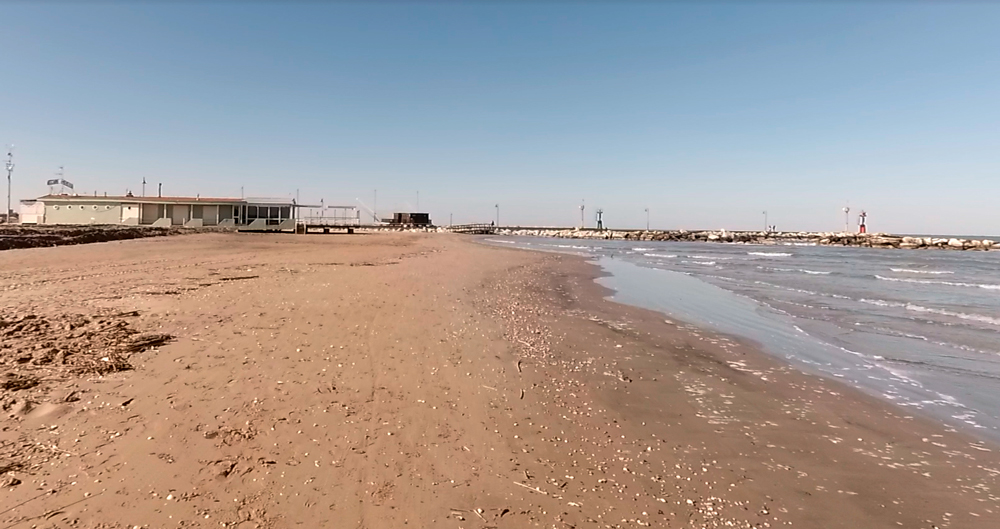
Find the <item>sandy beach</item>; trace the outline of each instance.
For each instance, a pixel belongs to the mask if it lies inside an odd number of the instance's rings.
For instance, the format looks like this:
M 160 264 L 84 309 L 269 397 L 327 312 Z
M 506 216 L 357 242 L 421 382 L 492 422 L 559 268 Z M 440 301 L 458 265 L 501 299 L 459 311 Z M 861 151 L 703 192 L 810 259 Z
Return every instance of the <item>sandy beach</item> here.
M 0 360 L 4 364 L 0 445 L 0 527 L 155 528 L 161 527 L 546 528 L 625 527 L 988 528 L 1000 526 L 1000 448 L 829 380 L 803 374 L 736 338 L 713 334 L 653 312 L 617 304 L 593 280 L 600 270 L 578 257 L 491 247 L 459 235 L 398 233 L 310 236 L 209 233 L 0 252 Z

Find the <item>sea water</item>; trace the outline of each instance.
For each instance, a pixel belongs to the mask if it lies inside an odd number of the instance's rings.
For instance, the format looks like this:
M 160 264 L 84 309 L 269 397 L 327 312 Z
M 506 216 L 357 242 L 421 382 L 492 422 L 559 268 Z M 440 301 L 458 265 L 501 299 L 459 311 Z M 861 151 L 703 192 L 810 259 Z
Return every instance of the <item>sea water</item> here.
M 933 414 L 951 425 L 967 428 L 1000 442 L 1000 252 L 928 250 L 924 251 L 792 245 L 754 245 L 705 243 L 566 240 L 519 237 L 486 237 L 486 243 L 587 255 L 611 275 L 598 281 L 614 290 L 617 301 L 664 312 L 686 322 L 754 340 L 766 351 L 809 371 L 832 377 L 903 406 Z

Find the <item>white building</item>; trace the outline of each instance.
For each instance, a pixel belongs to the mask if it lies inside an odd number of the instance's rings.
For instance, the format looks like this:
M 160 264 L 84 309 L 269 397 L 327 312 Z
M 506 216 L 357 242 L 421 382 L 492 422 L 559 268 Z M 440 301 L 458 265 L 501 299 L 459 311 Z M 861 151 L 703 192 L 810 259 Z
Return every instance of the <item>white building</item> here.
M 67 225 L 102 224 L 199 227 L 204 226 L 234 226 L 255 229 L 294 229 L 296 204 L 290 200 L 222 198 L 177 197 L 95 196 L 61 194 L 41 196 L 37 199 L 21 201 L 21 218 L 23 224 Z

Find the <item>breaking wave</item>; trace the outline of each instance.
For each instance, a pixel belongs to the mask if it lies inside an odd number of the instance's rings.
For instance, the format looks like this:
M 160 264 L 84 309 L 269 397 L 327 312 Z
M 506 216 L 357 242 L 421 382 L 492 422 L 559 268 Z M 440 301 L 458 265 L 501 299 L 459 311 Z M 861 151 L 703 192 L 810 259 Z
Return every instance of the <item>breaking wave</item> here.
M 858 300 L 860 302 L 883 307 L 890 307 L 903 308 L 908 311 L 934 314 L 946 316 L 993 325 L 1000 326 L 1000 319 L 981 315 L 964 313 L 941 309 L 928 308 L 910 303 L 895 302 L 873 299 L 867 299 L 863 298 Z
M 890 268 L 891 271 L 901 273 L 926 274 L 942 275 L 945 274 L 952 274 L 955 272 L 949 271 L 941 271 L 923 270 L 919 270 L 896 268 Z
M 794 255 L 790 253 L 776 252 L 747 252 L 748 255 L 768 257 L 789 257 Z
M 811 275 L 828 275 L 833 273 L 828 271 L 817 271 L 805 269 L 776 268 L 759 266 L 756 268 L 763 270 L 781 272 L 794 272 L 803 273 Z
M 571 245 L 548 244 L 544 246 L 559 248 L 569 249 L 584 250 L 594 250 L 595 248 L 589 246 Z
M 876 275 L 875 277 L 880 280 L 921 284 L 942 285 L 950 286 L 983 288 L 989 290 L 1000 290 L 1000 284 L 985 284 L 929 280 L 906 278 L 893 278 Z

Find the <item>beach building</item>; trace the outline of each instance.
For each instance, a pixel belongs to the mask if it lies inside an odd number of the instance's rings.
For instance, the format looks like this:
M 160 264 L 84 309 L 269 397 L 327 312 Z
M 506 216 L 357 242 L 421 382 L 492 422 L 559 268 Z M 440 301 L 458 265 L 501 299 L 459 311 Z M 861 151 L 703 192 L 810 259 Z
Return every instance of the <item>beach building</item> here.
M 275 230 L 294 229 L 296 208 L 294 200 L 282 199 L 205 198 L 199 197 L 139 197 L 131 195 L 117 196 L 97 196 L 60 194 L 43 196 L 33 200 L 21 201 L 22 223 L 52 225 L 118 224 L 123 225 L 143 225 L 160 227 L 177 226 L 193 227 L 212 226 L 244 227 L 248 229 Z
M 20 224 L 39 224 L 44 217 L 44 203 L 34 199 L 30 199 L 26 200 L 21 200 L 19 208 L 20 212 Z
M 406 212 L 395 212 L 389 224 L 399 225 L 428 226 L 432 224 L 428 213 Z

